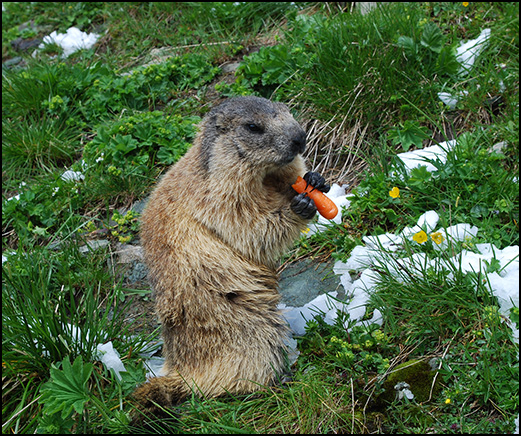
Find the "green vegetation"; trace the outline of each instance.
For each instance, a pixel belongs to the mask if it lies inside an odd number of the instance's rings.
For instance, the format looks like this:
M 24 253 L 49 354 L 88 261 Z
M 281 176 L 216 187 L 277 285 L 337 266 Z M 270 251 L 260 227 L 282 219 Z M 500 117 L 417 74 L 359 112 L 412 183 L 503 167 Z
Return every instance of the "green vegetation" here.
M 2 195 L 2 301 L 3 433 L 123 433 L 148 431 L 170 433 L 512 433 L 519 406 L 519 348 L 484 275 L 463 273 L 452 254 L 476 250 L 477 243 L 493 243 L 499 249 L 519 244 L 519 8 L 516 2 L 451 3 L 392 3 L 363 15 L 357 10 L 340 10 L 339 3 L 243 2 L 75 2 L 4 2 L 2 17 Z M 145 428 L 136 427 L 131 393 L 145 378 L 142 353 L 159 337 L 141 317 L 128 318 L 133 306 L 150 297 L 150 289 L 127 289 L 113 257 L 118 245 L 138 239 L 139 213 L 129 207 L 146 198 L 160 175 L 186 152 L 196 134 L 196 125 L 213 104 L 228 96 L 257 94 L 287 103 L 308 132 L 308 161 L 332 183 L 349 183 L 352 196 L 341 223 L 297 243 L 289 257 L 320 256 L 346 260 L 365 236 L 396 232 L 415 225 L 420 215 L 429 209 L 438 212 L 441 228 L 464 222 L 480 228 L 475 239 L 450 246 L 451 254 L 439 250 L 436 232 L 399 248 L 400 259 L 387 254 L 375 269 L 379 279 L 366 318 L 378 309 L 385 323 L 356 325 L 343 311 L 330 326 L 321 313 L 306 325 L 306 334 L 298 339 L 299 354 L 291 381 L 248 396 L 213 399 L 191 398 Z M 407 172 L 395 154 L 452 139 L 459 138 L 444 162 L 432 159 L 433 173 L 422 167 Z M 32 53 L 46 34 L 66 32 L 71 26 L 101 35 L 96 45 L 63 58 L 63 49 L 54 43 Z M 461 41 L 475 38 L 487 27 L 492 36 L 470 71 L 461 71 L 456 49 Z M 112 341 L 126 368 L 118 377 L 101 363 L 97 345 Z M 415 397 L 399 396 L 393 385 L 406 374 Z M 413 257 L 446 263 L 448 268 L 408 264 Z M 453 107 L 444 104 L 437 95 L 442 91 L 459 98 Z M 487 265 L 487 273 L 500 273 L 496 258 Z M 518 327 L 519 309 L 514 307 L 508 317 Z M 230 73 L 225 67 L 237 62 L 239 67 Z M 97 238 L 110 243 L 96 249 Z

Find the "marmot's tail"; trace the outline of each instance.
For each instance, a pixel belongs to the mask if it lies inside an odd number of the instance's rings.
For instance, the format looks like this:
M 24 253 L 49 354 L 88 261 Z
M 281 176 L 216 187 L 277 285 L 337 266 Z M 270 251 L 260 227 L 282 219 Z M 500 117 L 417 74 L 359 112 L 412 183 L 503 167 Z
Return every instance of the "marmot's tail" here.
M 167 375 L 165 376 L 155 377 L 138 387 L 134 392 L 132 396 L 139 404 L 138 408 L 146 413 L 154 413 L 160 410 L 160 407 L 168 408 L 182 402 L 189 394 L 190 390 L 187 383 L 178 375 Z

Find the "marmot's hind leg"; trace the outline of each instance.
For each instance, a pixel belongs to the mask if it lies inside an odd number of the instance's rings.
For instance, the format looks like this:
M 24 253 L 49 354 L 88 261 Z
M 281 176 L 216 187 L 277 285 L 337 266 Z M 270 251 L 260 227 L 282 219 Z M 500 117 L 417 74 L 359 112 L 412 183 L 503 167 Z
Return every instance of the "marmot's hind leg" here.
M 173 376 L 169 375 L 152 378 L 137 388 L 132 395 L 133 399 L 139 403 L 139 410 L 146 414 L 161 415 L 161 406 L 169 405 L 174 406 L 185 400 L 189 394 L 189 388 L 186 382 L 179 376 Z

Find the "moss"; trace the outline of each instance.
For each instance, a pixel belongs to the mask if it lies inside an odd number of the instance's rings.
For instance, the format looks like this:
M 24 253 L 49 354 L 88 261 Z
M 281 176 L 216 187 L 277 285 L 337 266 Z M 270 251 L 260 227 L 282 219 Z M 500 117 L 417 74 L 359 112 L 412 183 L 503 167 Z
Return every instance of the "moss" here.
M 429 363 L 421 360 L 410 360 L 397 366 L 387 378 L 383 386 L 384 390 L 379 399 L 384 402 L 389 403 L 395 400 L 397 391 L 393 387 L 400 382 L 405 382 L 410 385 L 410 389 L 414 395 L 415 402 L 423 402 L 428 401 L 433 381 L 437 371 L 433 371 Z M 432 394 L 433 398 L 442 389 L 437 378 Z

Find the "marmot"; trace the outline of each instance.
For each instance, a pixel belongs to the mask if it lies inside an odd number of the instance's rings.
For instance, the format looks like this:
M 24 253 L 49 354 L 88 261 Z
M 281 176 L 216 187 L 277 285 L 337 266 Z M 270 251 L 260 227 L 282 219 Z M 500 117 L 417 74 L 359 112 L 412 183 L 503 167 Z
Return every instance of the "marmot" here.
M 306 133 L 283 104 L 252 96 L 228 99 L 210 111 L 201 122 L 199 131 L 191 148 L 163 177 L 151 195 L 142 217 L 141 240 L 152 286 L 155 292 L 156 311 L 162 325 L 164 364 L 161 377 L 152 378 L 136 390 L 135 396 L 141 403 L 169 405 L 175 404 L 192 392 L 206 396 L 217 396 L 227 392 L 236 394 L 252 392 L 272 383 L 285 367 L 285 340 L 288 334 L 287 324 L 276 307 L 279 301 L 277 263 L 282 253 L 291 246 L 316 212 L 314 202 L 304 194 L 297 195 L 291 186 L 300 174 L 317 189 L 328 190 L 324 180 L 318 173 L 306 172 L 302 155 L 306 144 Z

